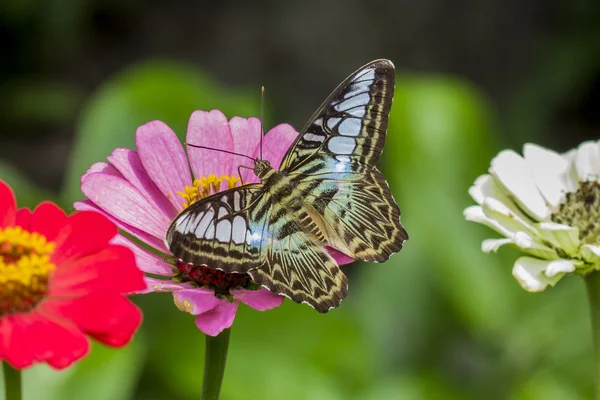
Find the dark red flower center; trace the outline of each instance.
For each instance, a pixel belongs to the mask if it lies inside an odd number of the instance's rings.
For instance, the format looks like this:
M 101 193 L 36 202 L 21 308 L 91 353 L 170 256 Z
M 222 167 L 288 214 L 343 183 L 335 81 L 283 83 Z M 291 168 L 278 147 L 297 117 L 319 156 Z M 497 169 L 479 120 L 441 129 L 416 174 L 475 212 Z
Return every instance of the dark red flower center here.
M 222 271 L 212 269 L 206 266 L 197 266 L 185 263 L 176 259 L 176 267 L 179 272 L 179 279 L 184 282 L 192 282 L 196 284 L 200 287 L 207 287 L 213 289 L 216 295 L 228 295 L 230 289 L 239 288 L 248 288 L 252 282 L 249 275 L 244 273 L 226 273 Z
M 19 227 L 8 227 L 0 230 L 0 315 L 25 312 L 35 307 L 47 295 L 49 275 L 56 267 L 50 261 L 50 255 L 54 248 L 54 243 L 47 242 L 46 238 L 38 233 L 25 231 Z

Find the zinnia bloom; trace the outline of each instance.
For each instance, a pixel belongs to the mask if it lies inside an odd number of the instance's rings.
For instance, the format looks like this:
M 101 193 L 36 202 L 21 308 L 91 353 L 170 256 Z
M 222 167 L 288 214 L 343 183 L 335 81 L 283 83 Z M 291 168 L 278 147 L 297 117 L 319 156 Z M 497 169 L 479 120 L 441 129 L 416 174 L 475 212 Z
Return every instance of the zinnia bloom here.
M 17 209 L 13 191 L 0 180 L 0 361 L 5 360 L 19 370 L 37 362 L 46 362 L 54 368 L 65 368 L 88 353 L 89 345 L 86 335 L 110 346 L 121 347 L 128 343 L 141 322 L 141 314 L 138 308 L 123 295 L 144 288 L 143 274 L 136 268 L 134 255 L 127 248 L 110 243 L 117 233 L 117 227 L 104 217 L 92 212 L 80 212 L 68 216 L 53 203 L 42 203 L 32 212 L 25 208 Z
M 509 244 L 518 248 L 527 254 L 516 261 L 512 273 L 526 291 L 543 291 L 548 286 L 553 286 L 566 274 L 572 273 L 583 274 L 600 269 L 600 144 L 596 142 L 584 142 L 576 149 L 562 154 L 531 144 L 524 145 L 523 157 L 511 150 L 502 151 L 492 161 L 489 175 L 480 176 L 468 192 L 479 205 L 465 209 L 465 216 L 469 220 L 484 224 L 501 234 L 505 238 L 485 240 L 482 245 L 483 252 L 495 251 L 502 245 Z
M 137 266 L 150 275 L 146 279 L 149 291 L 164 291 L 173 292 L 175 304 L 180 309 L 196 316 L 195 323 L 200 330 L 213 337 L 233 324 L 239 301 L 259 311 L 275 308 L 282 304 L 284 298 L 254 284 L 248 274 L 226 273 L 210 269 L 210 266 L 191 266 L 171 257 L 164 243 L 166 232 L 172 220 L 186 207 L 204 197 L 241 184 L 259 182 L 253 171 L 239 166 L 253 167 L 253 162 L 243 157 L 217 151 L 188 147 L 186 152 L 174 132 L 162 121 L 152 121 L 138 128 L 136 135 L 137 152 L 129 149 L 116 149 L 108 159 L 109 163 L 95 163 L 82 178 L 82 192 L 90 199 L 74 204 L 77 209 L 93 210 L 108 216 L 124 231 L 162 253 L 161 257 L 144 249 L 123 236 L 119 236 L 119 243 L 129 247 L 137 255 Z M 259 119 L 234 117 L 230 122 L 218 109 L 210 112 L 195 111 L 189 121 L 186 141 L 191 144 L 244 154 L 256 158 L 260 153 L 261 125 Z M 272 129 L 264 136 L 262 156 L 278 169 L 285 153 L 298 134 L 290 125 L 282 124 Z M 341 263 L 353 261 L 335 251 L 334 256 Z

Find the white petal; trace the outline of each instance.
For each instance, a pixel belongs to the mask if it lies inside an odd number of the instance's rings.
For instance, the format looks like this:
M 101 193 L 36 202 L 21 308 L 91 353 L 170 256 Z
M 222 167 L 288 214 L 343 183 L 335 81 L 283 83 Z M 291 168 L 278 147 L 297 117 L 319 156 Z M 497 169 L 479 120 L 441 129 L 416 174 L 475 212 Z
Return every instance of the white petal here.
M 476 202 L 481 205 L 485 200 L 487 198 L 492 198 L 504 204 L 516 214 L 522 218 L 529 219 L 526 215 L 521 212 L 513 200 L 509 197 L 509 193 L 490 175 L 486 174 L 479 177 L 476 180 L 469 190 L 469 193 Z
M 505 150 L 498 154 L 492 161 L 490 172 L 512 195 L 521 207 L 534 219 L 540 221 L 545 219 L 550 215 L 550 211 L 544 199 L 538 190 L 531 171 L 526 161 L 519 155 L 511 150 Z
M 589 263 L 595 264 L 599 264 L 600 262 L 600 247 L 598 246 L 586 244 L 586 245 L 581 246 L 581 254 L 585 261 Z
M 469 189 L 468 192 L 477 204 L 482 204 L 485 197 L 490 194 L 485 193 L 488 182 L 492 179 L 491 176 L 486 174 L 487 175 L 482 175 L 477 178 L 473 184 Z
M 573 163 L 577 152 L 577 149 L 572 149 L 562 154 L 560 155 L 571 164 Z
M 483 224 L 489 227 L 504 236 L 508 237 L 512 236 L 513 232 L 506 228 L 496 220 L 488 217 L 483 213 L 482 207 L 478 206 L 471 206 L 464 210 L 464 215 L 467 220 Z
M 559 274 L 563 274 L 573 272 L 576 268 L 575 264 L 572 260 L 558 259 L 560 260 L 555 260 L 549 263 L 545 271 L 545 275 L 551 279 Z
M 523 232 L 516 232 L 512 239 L 516 246 L 525 252 L 529 254 L 539 258 L 552 260 L 558 258 L 558 255 L 555 250 L 547 246 L 541 242 L 539 237 L 533 237 Z
M 549 278 L 544 272 L 549 265 L 555 261 L 542 260 L 530 257 L 520 257 L 515 263 L 513 270 L 513 275 L 525 290 L 532 292 L 537 292 L 542 291 L 549 285 L 554 286 L 565 273 L 560 273 Z
M 482 210 L 487 217 L 497 220 L 500 224 L 508 230 L 513 233 L 520 231 L 523 231 L 531 233 L 535 233 L 535 226 L 529 221 L 522 218 L 505 204 L 500 202 L 493 198 L 487 198 L 482 205 Z
M 564 197 L 564 194 L 570 190 L 568 174 L 570 170 L 570 164 L 565 158 L 554 152 L 533 144 L 526 144 L 524 147 L 524 156 L 532 172 L 533 178 L 539 190 L 548 203 L 552 206 L 557 206 Z
M 574 163 L 577 175 L 581 181 L 592 180 L 597 180 L 600 176 L 600 150 L 596 142 L 589 141 L 581 144 L 578 148 L 575 156 Z
M 540 235 L 555 246 L 565 251 L 568 255 L 573 256 L 577 254 L 580 245 L 579 236 L 579 232 L 577 228 L 571 226 L 549 222 L 543 222 L 538 225 L 539 229 Z
M 565 177 L 569 192 L 574 192 L 578 189 L 579 185 L 579 177 L 578 177 L 575 165 L 575 158 L 577 153 L 577 149 L 572 149 L 567 152 L 561 155 L 570 165 L 568 173 Z
M 486 253 L 493 252 L 491 251 L 495 252 L 502 246 L 508 244 L 514 243 L 512 239 L 506 238 L 502 238 L 504 239 L 487 239 L 482 242 L 482 251 Z

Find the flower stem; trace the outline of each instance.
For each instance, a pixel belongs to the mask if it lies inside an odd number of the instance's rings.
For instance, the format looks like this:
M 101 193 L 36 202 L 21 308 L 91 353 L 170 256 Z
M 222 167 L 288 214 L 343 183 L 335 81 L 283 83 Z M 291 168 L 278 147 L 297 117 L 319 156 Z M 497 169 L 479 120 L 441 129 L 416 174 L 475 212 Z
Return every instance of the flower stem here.
M 22 398 L 21 371 L 11 367 L 8 363 L 4 362 L 3 365 L 3 371 L 5 387 L 5 400 L 21 400 Z
M 230 335 L 230 329 L 226 329 L 215 337 L 206 335 L 205 362 L 202 393 L 201 400 L 217 400 L 219 399 L 226 362 Z
M 584 279 L 585 280 L 589 304 L 593 339 L 595 350 L 595 368 L 596 390 L 596 399 L 600 400 L 600 271 L 594 271 L 587 274 Z

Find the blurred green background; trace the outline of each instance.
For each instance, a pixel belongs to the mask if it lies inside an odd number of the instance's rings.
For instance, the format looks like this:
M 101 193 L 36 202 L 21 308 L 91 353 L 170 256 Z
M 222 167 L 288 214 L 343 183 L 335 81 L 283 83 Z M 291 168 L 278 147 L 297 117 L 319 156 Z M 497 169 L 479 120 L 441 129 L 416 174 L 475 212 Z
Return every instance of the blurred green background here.
M 326 315 L 288 301 L 277 310 L 261 313 L 241 305 L 234 325 L 222 400 L 269 399 L 311 400 L 466 399 L 592 399 L 592 345 L 582 280 L 567 277 L 555 289 L 535 295 L 523 292 L 510 274 L 518 253 L 504 248 L 497 256 L 480 252 L 481 239 L 494 235 L 485 228 L 463 221 L 462 210 L 472 203 L 466 190 L 498 151 L 531 142 L 564 151 L 587 139 L 597 139 L 600 126 L 600 4 L 595 0 L 442 2 L 332 0 L 246 2 L 238 1 L 69 1 L 12 0 L 0 3 L 0 35 L 3 55 L 0 64 L 0 177 L 14 186 L 21 204 L 30 206 L 49 198 L 71 211 L 73 201 L 82 198 L 78 178 L 93 162 L 104 160 L 114 147 L 133 147 L 136 127 L 154 118 L 165 121 L 183 137 L 192 110 L 221 108 L 228 116 L 259 116 L 259 85 L 266 85 L 266 126 L 288 121 L 298 129 L 337 84 L 358 67 L 375 58 L 390 58 L 397 66 L 398 80 L 382 167 L 403 212 L 403 222 L 411 237 L 403 250 L 384 265 L 357 264 L 346 267 L 351 292 L 340 308 Z M 143 327 L 131 345 L 119 351 L 95 345 L 90 356 L 67 371 L 57 372 L 40 365 L 25 372 L 25 399 L 198 399 L 202 375 L 204 338 L 189 315 L 177 311 L 168 293 L 135 297 L 145 314 Z

